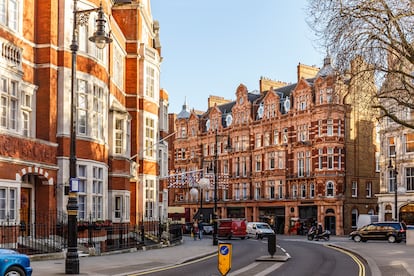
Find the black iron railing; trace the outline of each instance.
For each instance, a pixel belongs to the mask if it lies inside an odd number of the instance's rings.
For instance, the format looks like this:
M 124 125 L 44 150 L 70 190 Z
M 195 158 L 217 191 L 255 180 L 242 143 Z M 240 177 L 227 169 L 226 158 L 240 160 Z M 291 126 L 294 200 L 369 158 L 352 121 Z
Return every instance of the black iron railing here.
M 78 222 L 78 240 L 79 250 L 83 251 L 87 254 L 99 255 L 104 252 L 133 248 L 140 248 L 145 245 L 168 242 L 178 242 L 182 237 L 181 224 L 162 224 L 157 220 L 149 220 L 137 225 L 133 225 L 125 223 L 113 223 L 109 221 L 87 222 Z M 28 255 L 54 253 L 64 251 L 67 247 L 68 230 L 67 217 L 65 214 L 50 213 L 46 216 L 38 214 L 27 215 L 21 214 L 20 218 L 27 218 L 18 222 L 6 220 L 0 223 L 0 248 L 6 248 L 13 249 Z M 36 220 L 36 222 L 29 222 L 32 220 Z

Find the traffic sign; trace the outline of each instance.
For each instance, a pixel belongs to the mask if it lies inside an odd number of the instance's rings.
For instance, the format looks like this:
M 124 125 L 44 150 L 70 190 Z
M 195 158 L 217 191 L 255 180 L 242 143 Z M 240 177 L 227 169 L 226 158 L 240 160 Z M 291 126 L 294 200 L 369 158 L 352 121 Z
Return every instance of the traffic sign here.
M 231 267 L 232 244 L 228 243 L 219 243 L 218 248 L 218 269 L 222 276 L 226 275 L 230 271 Z

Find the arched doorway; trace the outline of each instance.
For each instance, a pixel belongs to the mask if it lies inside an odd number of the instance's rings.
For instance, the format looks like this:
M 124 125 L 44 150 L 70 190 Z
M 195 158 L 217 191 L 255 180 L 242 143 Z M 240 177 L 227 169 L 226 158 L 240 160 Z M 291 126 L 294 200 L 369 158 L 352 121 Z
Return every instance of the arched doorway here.
M 325 215 L 325 229 L 330 231 L 332 235 L 335 235 L 336 233 L 336 220 L 335 213 L 333 209 L 330 208 L 326 210 Z
M 20 209 L 19 213 L 20 219 L 19 221 L 20 225 L 20 235 L 25 236 L 38 236 L 42 231 L 44 236 L 47 231 L 48 227 L 56 224 L 56 220 L 57 214 L 55 208 L 56 204 L 50 200 L 53 196 L 53 186 L 49 185 L 46 177 L 36 172 L 25 173 L 21 178 L 20 201 Z
M 408 204 L 403 206 L 402 206 L 399 211 L 400 216 L 400 220 L 404 220 L 407 225 L 414 225 L 414 204 Z

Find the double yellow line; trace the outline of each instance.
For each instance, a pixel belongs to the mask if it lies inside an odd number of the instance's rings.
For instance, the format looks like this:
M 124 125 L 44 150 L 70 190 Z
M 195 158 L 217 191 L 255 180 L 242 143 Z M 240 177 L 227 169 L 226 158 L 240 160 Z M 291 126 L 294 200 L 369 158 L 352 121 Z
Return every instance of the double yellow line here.
M 358 276 L 364 276 L 366 275 L 365 266 L 359 258 L 354 254 L 348 251 L 342 249 L 338 247 L 330 245 L 324 245 L 326 246 L 341 252 L 351 257 L 357 264 L 359 268 L 359 271 Z

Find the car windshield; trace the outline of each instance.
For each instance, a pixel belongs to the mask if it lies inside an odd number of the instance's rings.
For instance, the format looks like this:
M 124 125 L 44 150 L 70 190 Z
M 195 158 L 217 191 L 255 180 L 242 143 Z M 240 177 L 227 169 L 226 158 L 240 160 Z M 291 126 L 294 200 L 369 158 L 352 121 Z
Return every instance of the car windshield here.
M 262 229 L 270 229 L 269 225 L 265 224 L 257 224 L 257 228 Z

